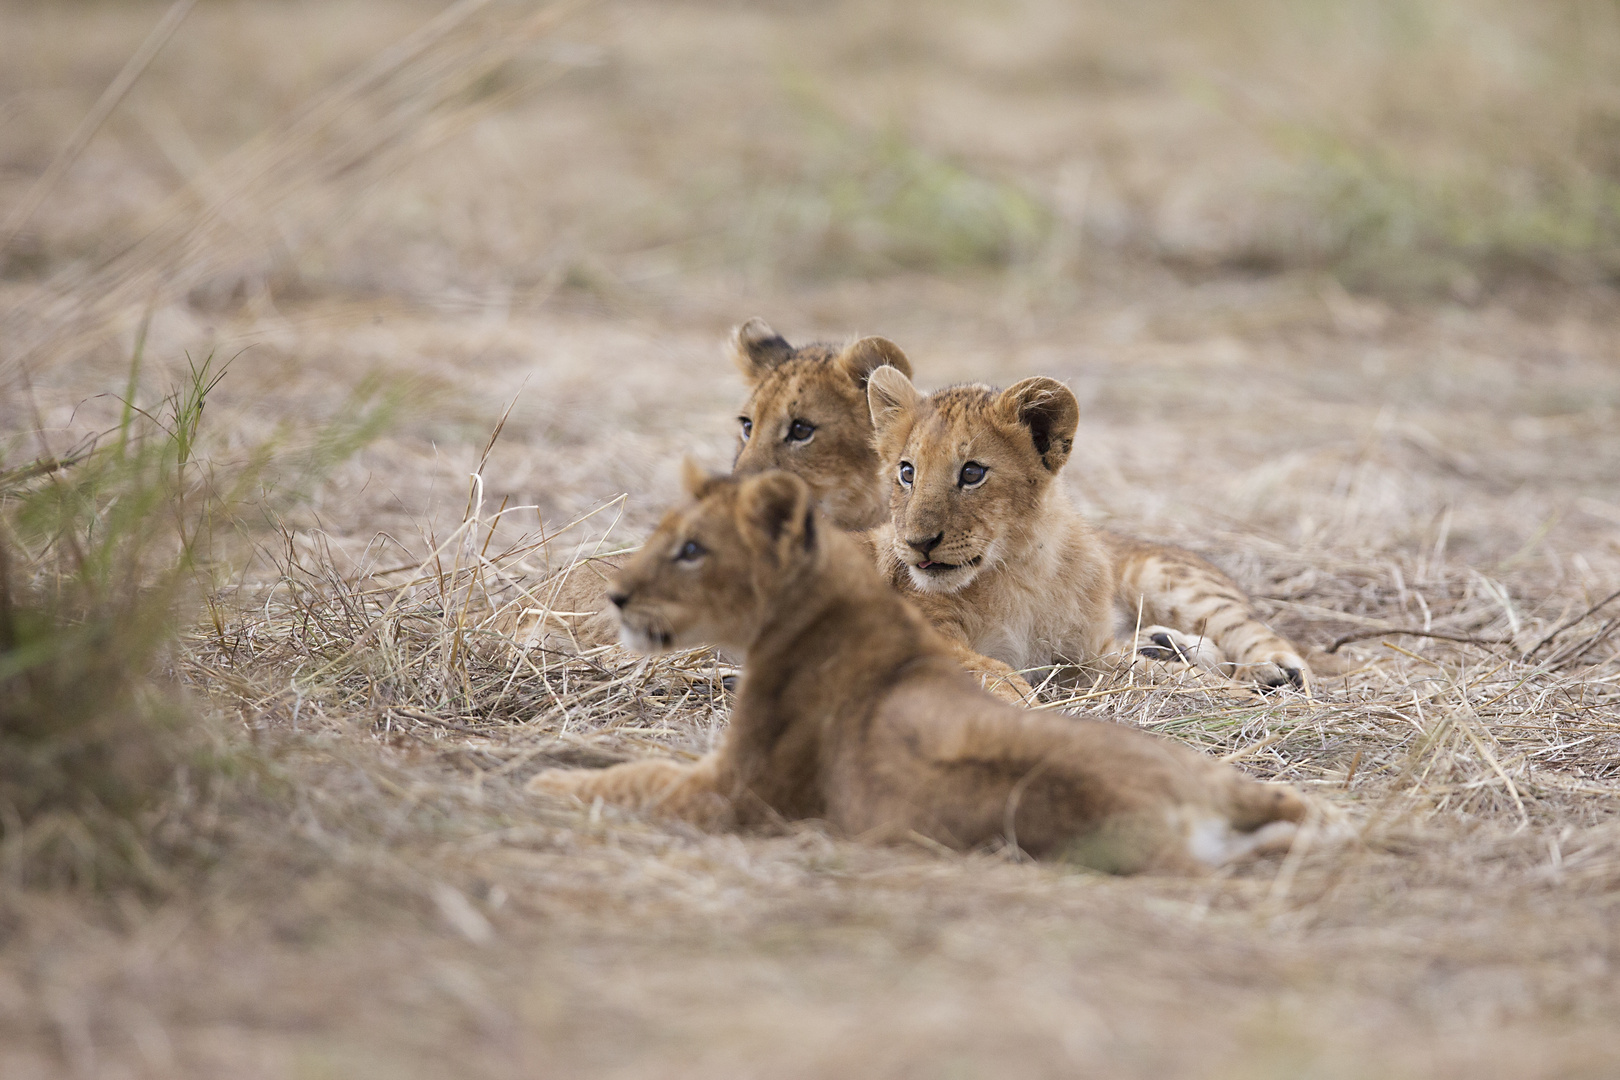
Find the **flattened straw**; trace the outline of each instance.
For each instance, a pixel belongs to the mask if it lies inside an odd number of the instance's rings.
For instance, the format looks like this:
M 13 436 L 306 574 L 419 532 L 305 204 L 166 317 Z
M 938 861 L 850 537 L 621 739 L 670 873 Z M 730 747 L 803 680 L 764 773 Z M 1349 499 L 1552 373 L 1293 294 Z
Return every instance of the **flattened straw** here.
M 1262 739 L 1239 750 L 1222 756 L 1221 760 L 1228 763 L 1235 762 L 1251 756 L 1283 740 L 1287 736 L 1288 732 L 1279 730 L 1268 735 Z
M 1458 716 L 1457 726 L 1472 743 L 1487 763 L 1506 786 L 1520 815 L 1520 830 L 1529 824 L 1528 815 L 1516 784 L 1508 775 L 1494 754 L 1473 729 L 1473 725 L 1465 718 Z
M 1578 624 L 1615 600 L 1620 597 L 1620 590 L 1616 590 L 1574 618 L 1564 622 L 1537 642 L 1524 654 L 1524 658 L 1527 662 L 1555 638 L 1567 630 Z
M 1620 624 L 1620 616 L 1615 616 L 1608 621 L 1594 634 L 1562 649 L 1549 658 L 1546 665 L 1556 670 L 1569 666 L 1579 659 L 1587 652 L 1607 639 Z
M 1323 651 L 1328 654 L 1336 653 L 1343 645 L 1382 636 L 1414 636 L 1491 647 L 1512 644 L 1511 639 L 1495 638 L 1487 638 L 1411 628 L 1361 631 L 1339 637 Z

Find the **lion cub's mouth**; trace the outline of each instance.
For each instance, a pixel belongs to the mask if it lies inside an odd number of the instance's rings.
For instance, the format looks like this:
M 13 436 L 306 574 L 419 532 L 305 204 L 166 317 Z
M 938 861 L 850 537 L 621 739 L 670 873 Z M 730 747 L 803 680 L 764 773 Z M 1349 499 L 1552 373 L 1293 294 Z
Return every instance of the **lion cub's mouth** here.
M 960 564 L 953 564 L 929 560 L 914 564 L 915 569 L 929 573 L 945 573 L 964 568 L 978 567 L 983 561 L 982 554 Z
M 668 630 L 649 625 L 635 625 L 630 621 L 621 617 L 619 631 L 621 644 L 632 651 L 655 655 L 671 651 L 674 645 L 673 636 Z

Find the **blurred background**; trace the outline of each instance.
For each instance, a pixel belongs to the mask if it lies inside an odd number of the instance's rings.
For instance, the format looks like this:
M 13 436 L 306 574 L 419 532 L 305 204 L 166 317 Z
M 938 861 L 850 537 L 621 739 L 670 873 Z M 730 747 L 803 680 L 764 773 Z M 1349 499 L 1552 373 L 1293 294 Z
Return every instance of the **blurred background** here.
M 1620 12 L 1603 0 L 1361 0 L 1152 2 L 583 3 L 535 18 L 535 4 L 457 4 L 414 53 L 383 54 L 445 9 L 436 3 L 202 0 L 6 250 L 7 280 L 46 277 L 75 262 L 100 263 L 146 234 L 165 199 L 233 196 L 241 259 L 228 276 L 224 251 L 190 298 L 207 307 L 332 293 L 524 308 L 556 292 L 740 290 L 919 274 L 1019 275 L 1029 287 L 1072 288 L 1092 274 L 1165 268 L 1182 275 L 1323 273 L 1352 291 L 1474 300 L 1511 279 L 1603 283 L 1620 267 Z M 3 200 L 14 207 L 170 5 L 86 2 L 5 5 Z M 278 158 L 267 172 L 239 168 L 253 139 Z M 321 99 L 335 108 L 300 128 L 298 108 Z M 337 89 L 372 64 L 374 78 Z

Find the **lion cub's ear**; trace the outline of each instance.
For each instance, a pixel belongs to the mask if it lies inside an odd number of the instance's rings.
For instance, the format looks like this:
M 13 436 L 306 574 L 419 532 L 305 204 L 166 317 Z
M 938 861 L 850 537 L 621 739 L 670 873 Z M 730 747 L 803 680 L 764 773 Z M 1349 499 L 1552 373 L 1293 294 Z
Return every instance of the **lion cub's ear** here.
M 1078 422 L 1079 406 L 1074 394 L 1061 383 L 1046 377 L 1033 377 L 1019 382 L 1001 393 L 995 403 L 996 411 L 1004 422 L 1019 424 L 1028 430 L 1034 446 L 1047 470 L 1054 473 L 1061 469 L 1071 453 Z
M 913 373 L 909 360 L 898 346 L 885 338 L 872 336 L 863 338 L 846 347 L 838 357 L 836 362 L 858 385 L 865 386 L 871 373 L 878 368 L 886 365 L 895 368 L 908 377 Z
M 869 408 L 874 427 L 880 433 L 902 416 L 914 409 L 920 399 L 920 395 L 905 372 L 893 366 L 883 365 L 874 370 L 868 379 L 867 394 Z
M 681 469 L 683 487 L 694 500 L 702 498 L 714 481 L 720 478 L 701 466 L 690 456 L 683 457 Z
M 733 329 L 728 345 L 730 355 L 741 373 L 751 384 L 757 382 L 792 354 L 793 348 L 763 320 L 755 316 Z
M 745 538 L 756 549 L 768 554 L 780 565 L 798 546 L 808 550 L 815 546 L 814 516 L 808 487 L 799 476 L 781 470 L 772 470 L 744 479 L 738 489 L 738 511 Z

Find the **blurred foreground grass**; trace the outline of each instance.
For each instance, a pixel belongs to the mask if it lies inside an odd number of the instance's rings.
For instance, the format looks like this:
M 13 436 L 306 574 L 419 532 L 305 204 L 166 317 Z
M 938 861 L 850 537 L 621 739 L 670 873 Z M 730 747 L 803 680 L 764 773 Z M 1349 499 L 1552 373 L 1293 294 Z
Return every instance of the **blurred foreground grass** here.
M 254 756 L 183 694 L 173 672 L 179 638 L 207 611 L 217 634 L 223 632 L 220 586 L 256 556 L 256 549 L 321 476 L 375 434 L 389 413 L 388 403 L 364 399 L 306 439 L 304 451 L 267 441 L 222 458 L 223 443 L 203 428 L 205 405 L 227 372 L 210 356 L 188 366 L 188 378 L 158 401 L 138 404 L 141 346 L 137 344 L 118 425 L 62 454 L 47 454 L 16 464 L 0 456 L 0 874 L 14 883 L 92 887 L 164 884 L 167 856 L 206 849 L 214 839 L 202 821 L 234 794 L 233 777 L 255 771 Z M 49 445 L 42 432 L 33 445 Z

